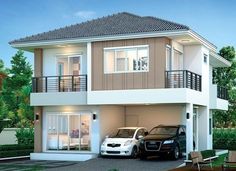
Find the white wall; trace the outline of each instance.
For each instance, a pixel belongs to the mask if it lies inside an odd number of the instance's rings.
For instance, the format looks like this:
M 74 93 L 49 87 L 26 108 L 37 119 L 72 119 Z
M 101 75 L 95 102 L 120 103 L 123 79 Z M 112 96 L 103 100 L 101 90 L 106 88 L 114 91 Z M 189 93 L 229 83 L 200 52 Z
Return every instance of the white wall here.
M 187 70 L 194 72 L 200 75 L 202 75 L 202 58 L 203 60 L 202 53 L 202 49 L 200 45 L 192 45 L 188 46 L 184 46 L 184 69 Z
M 118 128 L 120 127 L 124 127 L 125 125 L 125 108 L 122 106 L 101 106 L 100 109 L 100 114 L 98 120 L 99 118 L 100 128 L 100 142 L 102 142 L 104 140 L 105 136 L 110 134 Z
M 72 46 L 70 47 L 62 47 L 47 49 L 43 49 L 43 75 L 46 76 L 56 76 L 57 74 L 57 66 L 56 64 L 57 60 L 57 56 L 62 55 L 82 55 L 82 73 L 79 74 L 86 74 L 87 72 L 87 53 L 86 46 Z
M 16 133 L 17 128 L 4 128 L 0 134 L 0 145 L 9 144 L 17 144 L 17 139 L 15 135 Z
M 183 115 L 184 110 L 184 106 L 182 105 L 147 105 L 143 106 L 126 106 L 126 126 L 142 126 L 147 128 L 149 130 L 158 125 L 163 124 L 169 125 L 184 124 Z M 137 120 L 136 125 L 133 125 L 134 123 L 135 124 L 132 120 L 132 119 Z M 133 124 L 131 125 L 127 125 L 129 124 Z

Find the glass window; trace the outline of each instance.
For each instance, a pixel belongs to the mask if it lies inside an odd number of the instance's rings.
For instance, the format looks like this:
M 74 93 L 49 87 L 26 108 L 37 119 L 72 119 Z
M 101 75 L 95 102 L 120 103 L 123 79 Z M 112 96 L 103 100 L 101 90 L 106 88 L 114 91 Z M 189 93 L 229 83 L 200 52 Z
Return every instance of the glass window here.
M 91 147 L 90 142 L 90 135 L 91 115 L 89 114 L 49 114 L 47 117 L 48 120 L 47 125 L 47 150 L 65 150 L 70 151 L 74 150 L 81 151 L 90 151 Z
M 127 72 L 148 71 L 149 67 L 149 55 L 148 46 L 140 46 L 142 47 L 124 48 L 104 49 L 104 69 L 105 73 L 126 72 Z
M 183 54 L 180 52 L 176 50 L 174 50 L 174 53 L 172 65 L 172 70 L 183 70 Z

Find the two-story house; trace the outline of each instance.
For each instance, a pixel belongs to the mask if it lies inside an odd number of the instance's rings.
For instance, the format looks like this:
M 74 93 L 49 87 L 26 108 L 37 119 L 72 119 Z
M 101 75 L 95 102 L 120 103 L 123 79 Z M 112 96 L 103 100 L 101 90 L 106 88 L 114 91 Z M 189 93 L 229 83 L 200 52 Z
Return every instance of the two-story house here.
M 160 124 L 174 125 L 179 124 L 186 125 L 186 131 L 187 141 L 186 145 L 187 153 L 193 150 L 193 142 L 195 142 L 195 150 L 212 149 L 212 119 L 214 110 L 228 110 L 227 91 L 212 83 L 212 70 L 216 67 L 229 67 L 230 63 L 216 53 L 216 46 L 192 30 L 187 26 L 150 16 L 144 17 L 124 12 L 117 14 L 46 32 L 12 41 L 10 45 L 15 48 L 20 49 L 34 53 L 34 76 L 32 80 L 33 88 L 30 103 L 34 106 L 35 118 L 35 152 L 31 154 L 31 159 L 62 160 L 86 160 L 98 155 L 102 140 L 116 128 L 126 126 L 143 126 L 149 129 Z

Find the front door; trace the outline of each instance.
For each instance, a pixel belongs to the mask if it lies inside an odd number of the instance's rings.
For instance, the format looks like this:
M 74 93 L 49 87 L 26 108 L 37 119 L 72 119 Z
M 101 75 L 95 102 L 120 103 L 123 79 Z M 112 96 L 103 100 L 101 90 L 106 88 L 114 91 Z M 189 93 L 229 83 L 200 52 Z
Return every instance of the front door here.
M 197 108 L 193 108 L 193 139 L 194 143 L 193 141 L 193 147 L 196 152 L 198 149 L 198 109 Z

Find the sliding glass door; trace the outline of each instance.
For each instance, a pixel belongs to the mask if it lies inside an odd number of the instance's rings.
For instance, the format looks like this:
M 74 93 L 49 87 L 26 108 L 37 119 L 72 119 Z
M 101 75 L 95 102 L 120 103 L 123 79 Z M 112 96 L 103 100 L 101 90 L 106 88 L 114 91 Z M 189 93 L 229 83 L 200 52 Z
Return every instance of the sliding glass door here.
M 80 113 L 66 114 L 60 113 L 58 114 L 48 114 L 47 117 L 47 150 L 51 150 L 82 151 L 90 151 L 91 147 L 90 143 L 91 141 L 90 129 L 91 125 L 91 114 L 87 113 L 79 114 Z

